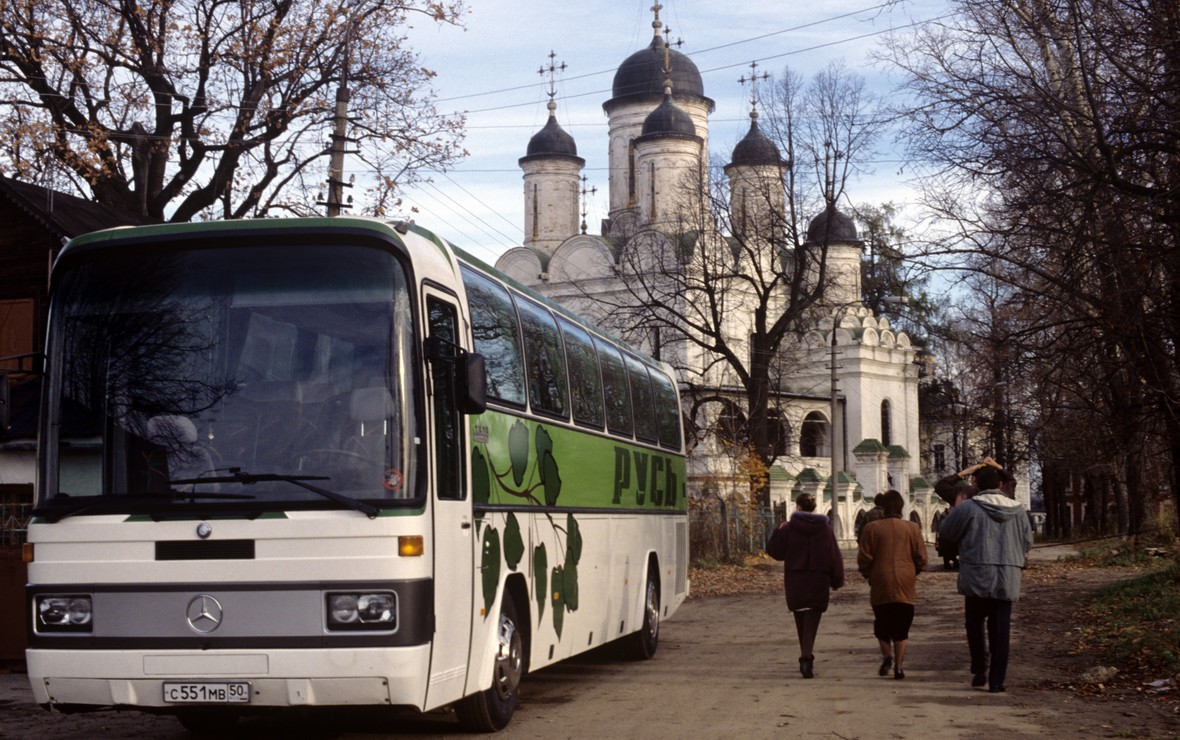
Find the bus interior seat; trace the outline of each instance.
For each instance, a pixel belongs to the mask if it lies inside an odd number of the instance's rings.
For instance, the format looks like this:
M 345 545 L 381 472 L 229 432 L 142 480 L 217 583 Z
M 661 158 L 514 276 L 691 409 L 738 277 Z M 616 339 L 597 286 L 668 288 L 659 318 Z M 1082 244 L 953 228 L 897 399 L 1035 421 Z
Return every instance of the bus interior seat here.
M 169 479 L 186 479 L 212 475 L 215 468 L 214 460 L 209 450 L 200 442 L 197 427 L 191 419 L 182 415 L 169 414 L 155 416 L 149 419 L 146 426 L 146 438 L 160 449 L 152 455 L 160 457 L 149 462 L 150 467 L 157 468 L 162 472 L 166 471 Z M 218 489 L 217 484 L 201 485 L 201 491 L 214 491 Z M 194 491 L 196 484 L 183 484 L 182 490 Z

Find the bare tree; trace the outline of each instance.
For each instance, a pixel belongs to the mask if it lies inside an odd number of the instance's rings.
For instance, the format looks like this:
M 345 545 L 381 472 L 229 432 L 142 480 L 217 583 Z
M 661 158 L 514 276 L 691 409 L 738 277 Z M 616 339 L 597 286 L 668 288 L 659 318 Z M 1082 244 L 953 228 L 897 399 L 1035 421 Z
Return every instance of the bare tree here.
M 1180 310 L 1177 303 L 1180 272 L 1180 62 L 1174 41 L 1180 34 L 1180 6 L 1155 0 L 975 0 L 957 3 L 959 13 L 949 25 L 928 26 L 912 38 L 897 40 L 891 55 L 910 75 L 910 150 L 932 169 L 926 201 L 953 231 L 930 253 L 1007 283 L 1017 292 L 1008 340 L 1019 343 L 1037 366 L 1030 374 L 1041 387 L 1062 386 L 1061 399 L 1090 400 L 1091 422 L 1107 426 L 1110 439 L 1127 440 L 1123 418 L 1095 401 L 1116 385 L 1124 391 L 1104 395 L 1134 414 L 1134 428 L 1164 433 L 1171 491 L 1180 504 Z M 1141 522 L 1151 446 L 1134 442 L 1120 459 L 1129 500 L 1128 530 L 1136 533 Z M 1093 371 L 1096 351 L 1118 362 L 1117 373 L 1104 361 Z M 1073 388 L 1083 378 L 1092 379 L 1088 390 Z
M 463 9 L 462 0 L 232 0 L 0 0 L 0 164 L 17 177 L 62 185 L 108 206 L 176 222 L 213 215 L 232 218 L 280 213 L 310 214 L 323 181 L 338 90 L 347 82 L 351 146 L 370 172 L 374 203 L 385 204 L 424 167 L 445 165 L 458 157 L 462 118 L 439 115 L 426 87 L 433 73 L 421 66 L 405 35 L 413 14 L 441 23 L 456 23 Z

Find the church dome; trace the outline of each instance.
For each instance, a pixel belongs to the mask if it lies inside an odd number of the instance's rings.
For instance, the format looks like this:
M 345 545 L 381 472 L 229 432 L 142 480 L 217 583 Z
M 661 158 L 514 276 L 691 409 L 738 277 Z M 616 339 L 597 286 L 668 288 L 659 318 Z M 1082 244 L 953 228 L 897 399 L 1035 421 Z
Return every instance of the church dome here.
M 614 100 L 630 98 L 652 98 L 663 94 L 666 76 L 664 72 L 665 44 L 662 37 L 655 36 L 649 46 L 631 55 L 620 65 L 614 77 L 612 91 Z M 688 95 L 704 99 L 704 88 L 699 70 L 689 57 L 675 50 L 667 49 L 674 91 L 679 95 Z
M 555 116 L 551 115 L 543 128 L 530 139 L 527 148 L 527 157 L 552 155 L 577 157 L 577 152 L 576 144 L 572 136 L 563 129 L 558 123 Z
M 735 147 L 732 154 L 731 166 L 747 166 L 770 165 L 777 166 L 783 164 L 779 151 L 774 143 L 759 130 L 756 115 L 752 115 L 750 128 L 747 134 Z
M 674 103 L 670 94 L 665 94 L 663 101 L 645 118 L 642 129 L 642 136 L 663 135 L 673 134 L 695 136 L 696 129 L 691 117 Z
M 852 219 L 841 213 L 834 207 L 830 207 L 811 220 L 807 233 L 807 243 L 822 244 L 826 239 L 828 243 L 843 242 L 858 242 L 858 231 Z

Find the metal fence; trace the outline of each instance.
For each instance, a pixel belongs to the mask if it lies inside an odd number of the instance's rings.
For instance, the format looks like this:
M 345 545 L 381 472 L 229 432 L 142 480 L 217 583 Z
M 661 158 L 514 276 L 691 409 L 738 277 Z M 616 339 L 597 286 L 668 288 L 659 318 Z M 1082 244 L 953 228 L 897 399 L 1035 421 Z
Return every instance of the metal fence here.
M 26 540 L 27 529 L 33 505 L 24 503 L 0 502 L 0 545 L 22 545 Z
M 739 506 L 715 497 L 690 500 L 690 556 L 693 561 L 730 560 L 762 552 L 766 541 L 775 526 L 786 518 L 786 506 L 754 508 Z

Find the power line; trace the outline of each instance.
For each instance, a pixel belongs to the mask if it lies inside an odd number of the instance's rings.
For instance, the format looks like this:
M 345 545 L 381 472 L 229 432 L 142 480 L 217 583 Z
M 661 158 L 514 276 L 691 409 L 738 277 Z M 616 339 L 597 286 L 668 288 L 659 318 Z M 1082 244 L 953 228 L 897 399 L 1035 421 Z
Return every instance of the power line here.
M 882 9 L 892 4 L 890 1 L 839 15 L 744 39 L 695 51 L 693 55 L 700 55 L 797 31 L 845 19 L 860 14 Z M 436 99 L 436 103 L 448 102 L 536 88 L 544 84 L 535 82 L 509 87 Z M 615 73 L 616 67 L 607 69 L 564 77 L 564 82 L 580 80 Z
M 520 224 L 511 222 L 507 219 L 499 209 L 495 209 L 489 206 L 479 198 L 449 176 L 449 174 L 443 173 L 443 176 L 453 185 L 461 190 L 462 192 L 488 210 L 493 212 L 512 229 L 515 231 L 520 229 Z

